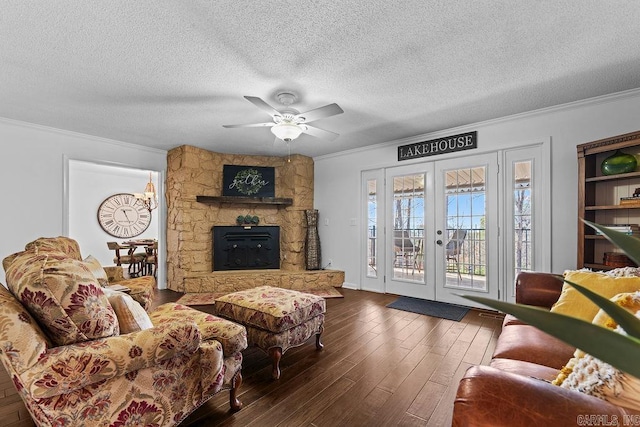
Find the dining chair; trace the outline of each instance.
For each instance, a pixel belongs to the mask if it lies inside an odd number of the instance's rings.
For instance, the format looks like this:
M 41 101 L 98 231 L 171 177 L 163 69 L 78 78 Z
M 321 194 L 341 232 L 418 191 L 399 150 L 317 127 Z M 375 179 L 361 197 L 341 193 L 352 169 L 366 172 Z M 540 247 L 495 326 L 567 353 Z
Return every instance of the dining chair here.
M 142 253 L 135 253 L 135 247 L 124 246 L 119 244 L 116 242 L 107 242 L 108 248 L 115 251 L 115 256 L 113 261 L 118 267 L 124 264 L 128 264 L 128 272 L 130 277 L 136 277 L 141 274 L 144 266 L 146 255 Z M 123 254 L 119 251 L 123 250 L 125 254 Z
M 459 256 L 462 250 L 463 244 L 465 239 L 467 235 L 467 230 L 461 229 L 455 229 L 449 241 L 446 246 L 446 259 L 447 261 L 451 260 L 455 261 L 459 280 L 462 280 L 461 275 L 459 261 Z
M 156 240 L 152 245 L 146 246 L 145 249 L 146 254 L 144 264 L 144 275 L 152 275 L 157 278 L 158 249 L 158 243 Z
M 411 261 L 410 256 L 414 251 L 414 245 L 407 230 L 396 229 L 394 232 L 394 247 L 395 255 L 394 266 L 399 267 L 408 268 Z
M 421 237 L 417 239 L 415 239 L 415 243 L 414 248 L 412 259 L 413 259 L 413 270 L 418 270 L 418 272 L 421 272 L 423 268 L 424 258 L 424 241 Z

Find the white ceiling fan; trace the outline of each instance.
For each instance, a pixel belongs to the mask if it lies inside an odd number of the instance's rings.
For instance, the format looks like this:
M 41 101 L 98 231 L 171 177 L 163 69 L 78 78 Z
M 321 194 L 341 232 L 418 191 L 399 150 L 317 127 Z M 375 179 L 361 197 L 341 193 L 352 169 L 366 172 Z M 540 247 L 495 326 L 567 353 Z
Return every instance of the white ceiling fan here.
M 308 123 L 324 118 L 343 113 L 344 111 L 335 103 L 327 105 L 302 113 L 289 106 L 297 101 L 297 96 L 291 92 L 280 92 L 276 96 L 279 102 L 285 106 L 280 112 L 258 97 L 246 96 L 243 97 L 259 108 L 268 113 L 272 118 L 274 122 L 269 122 L 249 124 L 223 125 L 226 128 L 259 127 L 270 127 L 273 134 L 278 138 L 284 141 L 288 142 L 297 138 L 303 133 L 322 139 L 333 140 L 339 136 L 338 134 L 309 125 Z

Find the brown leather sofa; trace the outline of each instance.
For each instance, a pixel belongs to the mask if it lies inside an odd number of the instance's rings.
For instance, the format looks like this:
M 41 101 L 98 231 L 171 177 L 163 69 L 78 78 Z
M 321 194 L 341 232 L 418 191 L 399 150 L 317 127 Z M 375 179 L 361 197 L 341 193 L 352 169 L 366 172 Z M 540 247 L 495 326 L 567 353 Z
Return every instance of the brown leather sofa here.
M 532 326 L 523 323 L 511 315 L 507 315 L 489 366 L 475 366 L 468 369 L 459 384 L 454 405 L 452 426 L 510 426 L 550 425 L 561 426 L 596 425 L 636 425 L 640 419 L 640 411 L 617 406 L 598 398 L 556 386 L 550 383 L 573 355 L 574 348 Z M 516 302 L 550 309 L 559 297 L 564 282 L 557 276 L 550 273 L 519 273 L 516 282 Z

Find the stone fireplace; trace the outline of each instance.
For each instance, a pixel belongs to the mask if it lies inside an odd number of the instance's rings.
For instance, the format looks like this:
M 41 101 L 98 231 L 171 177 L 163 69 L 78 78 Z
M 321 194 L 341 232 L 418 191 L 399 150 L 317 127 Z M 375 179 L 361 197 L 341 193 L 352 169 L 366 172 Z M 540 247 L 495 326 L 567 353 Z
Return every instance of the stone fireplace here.
M 334 286 L 341 286 L 344 280 L 344 272 L 333 270 L 305 271 L 304 244 L 306 232 L 305 209 L 313 209 L 313 159 L 299 155 L 287 157 L 254 156 L 217 153 L 184 144 L 169 151 L 167 161 L 167 284 L 168 288 L 180 292 L 226 292 L 254 286 L 267 285 L 296 289 L 328 283 Z M 236 219 L 241 215 L 258 216 L 260 226 L 273 226 L 279 228 L 279 268 L 254 270 L 236 269 L 221 271 L 214 267 L 212 227 L 236 226 Z M 274 167 L 275 171 L 275 200 L 222 197 L 223 165 L 244 165 Z

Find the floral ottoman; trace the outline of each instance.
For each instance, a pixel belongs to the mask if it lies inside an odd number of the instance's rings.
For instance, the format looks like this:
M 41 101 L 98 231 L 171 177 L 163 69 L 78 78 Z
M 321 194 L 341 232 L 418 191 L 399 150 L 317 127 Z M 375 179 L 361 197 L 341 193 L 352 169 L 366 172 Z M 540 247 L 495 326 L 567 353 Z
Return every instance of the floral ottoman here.
M 282 354 L 290 348 L 302 345 L 314 334 L 316 335 L 316 347 L 319 351 L 323 346 L 320 341 L 320 337 L 323 331 L 324 315 L 326 306 L 324 298 L 297 291 L 267 286 L 262 286 L 225 295 L 216 299 L 214 307 L 215 314 L 246 326 L 247 332 L 247 340 L 249 345 L 254 345 L 268 353 L 272 361 L 272 377 L 277 380 L 280 376 L 279 364 Z

